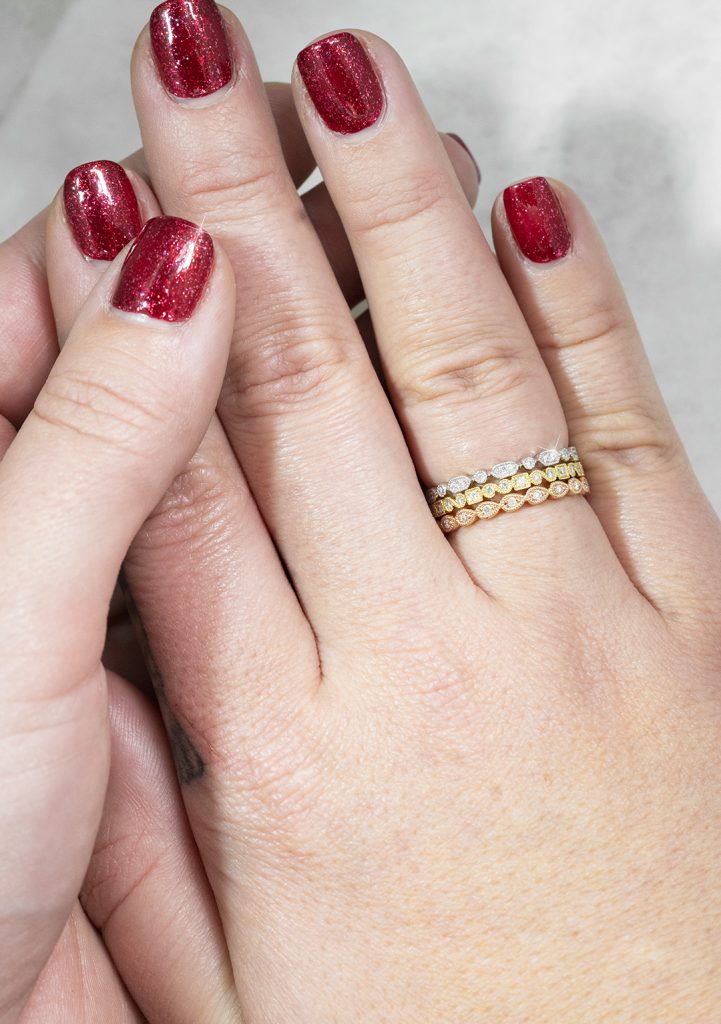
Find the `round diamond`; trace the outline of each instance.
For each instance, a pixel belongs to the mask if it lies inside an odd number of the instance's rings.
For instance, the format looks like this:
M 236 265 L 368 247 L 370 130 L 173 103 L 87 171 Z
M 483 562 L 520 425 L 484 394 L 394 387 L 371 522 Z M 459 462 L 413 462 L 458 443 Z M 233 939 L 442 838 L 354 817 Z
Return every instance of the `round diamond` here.
M 477 470 L 473 475 L 473 481 L 478 484 L 485 484 L 488 478 L 488 473 L 484 470 Z
M 538 470 L 534 470 L 530 475 L 531 482 L 533 485 L 537 485 L 541 484 L 544 478 L 542 471 Z
M 448 487 L 453 494 L 456 494 L 467 489 L 471 484 L 471 478 L 465 475 L 460 475 L 451 479 L 448 484 Z
M 535 466 L 536 462 L 536 458 L 533 456 L 526 456 L 522 461 L 522 466 L 527 470 L 533 470 Z
M 567 448 L 562 448 L 560 454 L 562 460 L 568 462 L 571 457 L 570 450 Z
M 458 524 L 453 516 L 444 516 L 440 521 L 440 525 L 444 532 L 451 532 L 458 528 Z
M 442 484 L 437 486 L 436 490 L 438 498 L 441 498 L 445 496 L 447 492 L 447 489 L 445 485 Z

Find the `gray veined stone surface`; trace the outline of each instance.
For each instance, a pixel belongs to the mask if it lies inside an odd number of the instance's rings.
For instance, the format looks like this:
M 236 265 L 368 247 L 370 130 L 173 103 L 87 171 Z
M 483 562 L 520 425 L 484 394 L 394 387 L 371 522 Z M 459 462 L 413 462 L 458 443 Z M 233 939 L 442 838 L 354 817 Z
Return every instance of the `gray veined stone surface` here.
M 310 39 L 338 27 L 364 27 L 389 39 L 403 54 L 439 127 L 460 134 L 474 151 L 485 177 L 476 212 L 485 227 L 493 197 L 508 182 L 537 172 L 565 179 L 583 195 L 598 221 L 629 293 L 651 360 L 678 427 L 710 496 L 721 511 L 721 478 L 715 465 L 721 431 L 721 199 L 721 6 L 717 0 L 505 0 L 396 0 L 304 0 L 225 0 L 244 19 L 266 78 L 287 79 L 295 53 Z M 128 82 L 128 57 L 135 38 L 154 5 L 147 0 L 0 0 L 0 232 L 6 236 L 50 199 L 70 167 L 84 160 L 123 155 L 139 145 Z

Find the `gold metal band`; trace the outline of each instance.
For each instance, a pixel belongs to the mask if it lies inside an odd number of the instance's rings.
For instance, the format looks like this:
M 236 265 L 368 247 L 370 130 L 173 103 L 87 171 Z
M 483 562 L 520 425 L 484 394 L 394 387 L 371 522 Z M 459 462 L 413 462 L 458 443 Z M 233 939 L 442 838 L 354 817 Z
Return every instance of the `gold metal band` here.
M 454 514 L 443 513 L 439 519 L 439 525 L 445 533 L 453 532 L 459 528 L 472 525 L 481 520 L 490 519 L 502 512 L 506 513 L 518 511 L 525 505 L 538 505 L 549 499 L 558 500 L 567 496 L 587 494 L 590 490 L 586 477 L 581 474 L 570 477 L 567 481 L 556 478 L 547 488 L 535 483 L 523 493 L 512 490 L 504 494 L 499 501 L 486 500 L 475 504 L 467 504 Z M 459 499 L 462 495 L 455 495 Z
M 578 455 L 574 446 L 559 449 L 546 448 L 517 460 L 503 461 L 486 470 L 480 470 L 467 474 L 460 474 L 450 479 L 447 483 L 439 484 L 429 489 L 426 493 L 429 504 L 446 496 L 451 496 L 471 488 L 474 484 L 483 485 L 492 480 L 501 480 L 511 477 L 522 470 L 531 471 L 538 467 L 542 469 L 562 463 L 574 462 L 578 460 Z
M 581 461 L 576 461 L 549 466 L 544 469 L 536 469 L 515 474 L 508 478 L 473 486 L 459 493 L 447 495 L 430 503 L 431 509 L 435 518 L 440 518 L 447 514 L 451 514 L 460 509 L 477 505 L 486 499 L 493 499 L 497 495 L 505 496 L 515 492 L 527 491 L 531 487 L 541 486 L 545 482 L 550 483 L 585 477 L 584 470 Z

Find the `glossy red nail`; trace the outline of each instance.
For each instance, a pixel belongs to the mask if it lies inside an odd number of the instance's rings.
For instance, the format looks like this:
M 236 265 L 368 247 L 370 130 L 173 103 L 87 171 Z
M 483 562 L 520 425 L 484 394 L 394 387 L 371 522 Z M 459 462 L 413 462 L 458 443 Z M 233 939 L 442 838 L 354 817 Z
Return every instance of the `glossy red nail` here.
M 186 321 L 193 313 L 205 289 L 213 265 L 214 247 L 211 236 L 193 223 L 175 217 L 160 217 L 151 220 L 146 224 L 129 252 L 122 269 L 112 303 L 117 309 L 170 322 Z
M 168 92 L 179 98 L 196 98 L 208 95 L 224 87 L 231 79 L 233 71 L 232 58 L 220 10 L 212 0 L 167 0 L 154 10 L 150 19 L 150 38 L 160 76 Z
M 67 175 L 64 185 L 64 201 L 67 219 L 81 252 L 89 259 L 111 261 L 141 231 L 142 223 L 137 200 L 133 187 L 124 169 L 112 161 L 94 161 L 75 168 Z
M 561 206 L 555 193 L 546 179 L 542 177 L 535 177 L 510 186 L 504 192 L 504 204 L 507 218 L 517 244 L 527 258 L 538 263 L 546 263 L 562 258 L 569 252 L 572 240 Z
M 374 124 L 383 110 L 384 96 L 380 80 L 362 43 L 352 34 L 345 32 L 327 37 L 306 47 L 298 56 L 297 63 L 300 74 L 311 98 L 322 119 L 332 131 L 343 134 L 355 133 Z

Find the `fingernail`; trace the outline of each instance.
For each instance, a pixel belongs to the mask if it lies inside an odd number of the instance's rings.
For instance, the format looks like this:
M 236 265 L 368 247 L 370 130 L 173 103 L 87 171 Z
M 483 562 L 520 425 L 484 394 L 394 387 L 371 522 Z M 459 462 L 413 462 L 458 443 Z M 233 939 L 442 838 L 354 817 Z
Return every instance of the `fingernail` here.
M 555 193 L 546 179 L 542 177 L 536 177 L 512 185 L 504 191 L 504 204 L 507 218 L 517 244 L 527 258 L 538 263 L 552 262 L 565 256 L 569 252 L 572 241 L 562 208 Z
M 197 98 L 209 95 L 227 85 L 231 79 L 233 71 L 232 58 L 220 10 L 212 0 L 167 0 L 154 10 L 150 19 L 150 37 L 160 77 L 168 92 L 179 98 Z
M 86 258 L 111 262 L 117 255 L 141 230 L 142 222 L 137 200 L 133 187 L 124 169 L 112 161 L 95 161 L 76 167 L 67 175 L 64 185 L 64 202 L 67 218 L 78 246 Z
M 475 168 L 477 175 L 479 185 L 481 181 L 481 170 L 471 150 L 461 137 L 457 133 L 448 132 L 447 135 L 452 138 L 464 149 L 471 159 Z
M 384 96 L 380 80 L 362 43 L 351 33 L 345 32 L 329 36 L 306 47 L 297 57 L 298 69 L 308 92 L 319 114 L 329 129 L 340 134 L 353 134 L 374 124 L 381 114 L 384 104 Z
M 122 269 L 112 303 L 119 310 L 170 322 L 185 321 L 191 316 L 202 296 L 211 271 L 214 255 L 214 245 L 211 237 L 195 224 L 179 218 L 161 217 L 148 221 L 129 252 Z

